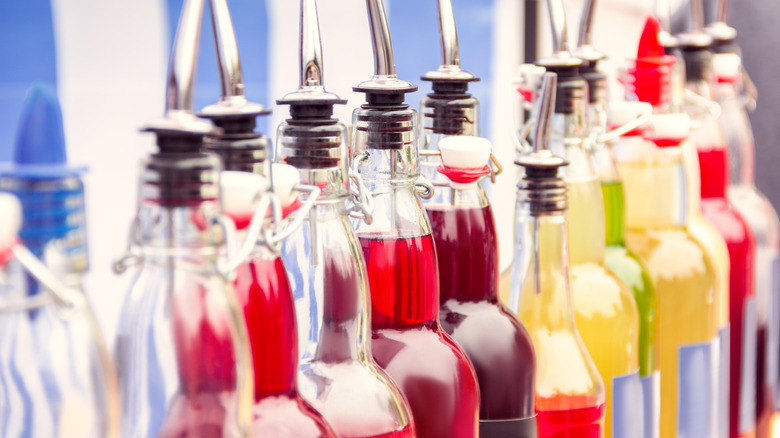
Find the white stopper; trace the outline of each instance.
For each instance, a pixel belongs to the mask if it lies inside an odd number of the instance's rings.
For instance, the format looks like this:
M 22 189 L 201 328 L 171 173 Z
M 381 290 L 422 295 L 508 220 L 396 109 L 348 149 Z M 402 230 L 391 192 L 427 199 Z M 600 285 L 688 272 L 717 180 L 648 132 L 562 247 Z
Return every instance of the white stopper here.
M 300 183 L 300 173 L 295 167 L 285 164 L 277 163 L 273 163 L 272 168 L 273 186 L 274 192 L 279 198 L 283 207 L 287 207 L 296 201 L 298 195 L 296 191 L 294 191 L 294 187 Z
M 670 113 L 668 114 L 659 114 L 653 115 L 651 119 L 652 133 L 652 138 L 675 139 L 684 139 L 688 137 L 691 129 L 691 120 L 689 115 L 682 113 Z
M 638 118 L 639 116 L 652 113 L 652 105 L 645 102 L 623 101 L 616 101 L 610 103 L 608 110 L 608 118 L 610 126 L 621 126 Z
M 488 163 L 492 149 L 492 145 L 489 140 L 481 137 L 467 136 L 450 136 L 443 139 L 439 142 L 439 147 L 444 165 L 448 167 L 462 169 L 482 169 Z
M 712 64 L 714 73 L 716 77 L 731 80 L 737 79 L 740 75 L 741 60 L 739 55 L 732 53 L 724 53 L 720 54 L 714 54 L 712 57 Z
M 6 193 L 0 193 L 0 253 L 7 250 L 16 242 L 22 223 L 22 210 L 20 201 L 13 195 Z
M 269 183 L 267 179 L 260 175 L 252 173 L 240 171 L 222 171 L 220 178 L 222 203 L 225 214 L 233 218 L 240 218 L 253 216 L 261 195 L 269 189 Z

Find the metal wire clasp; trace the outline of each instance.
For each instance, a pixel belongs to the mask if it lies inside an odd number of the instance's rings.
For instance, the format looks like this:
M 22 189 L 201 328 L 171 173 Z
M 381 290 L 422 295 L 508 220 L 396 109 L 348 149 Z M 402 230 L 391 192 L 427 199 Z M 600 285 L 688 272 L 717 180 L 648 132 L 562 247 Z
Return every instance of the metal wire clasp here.
M 370 225 L 373 221 L 374 200 L 373 195 L 367 188 L 362 177 L 358 171 L 358 167 L 361 162 L 369 158 L 368 152 L 364 152 L 354 158 L 349 172 L 351 201 L 353 205 L 347 209 L 350 216 L 354 218 L 361 219 Z

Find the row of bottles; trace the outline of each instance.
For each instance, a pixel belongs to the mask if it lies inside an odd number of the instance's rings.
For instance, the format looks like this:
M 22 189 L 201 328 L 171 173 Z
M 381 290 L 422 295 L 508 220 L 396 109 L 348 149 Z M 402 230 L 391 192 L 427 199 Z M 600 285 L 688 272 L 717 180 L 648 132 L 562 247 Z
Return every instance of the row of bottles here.
M 32 92 L 12 169 L 0 174 L 0 188 L 22 200 L 0 195 L 0 283 L 3 287 L 2 380 L 0 406 L 2 436 L 248 436 L 382 438 L 398 437 L 766 437 L 780 392 L 780 333 L 774 275 L 778 249 L 778 216 L 753 184 L 753 144 L 744 106 L 753 98 L 724 11 L 714 24 L 704 29 L 700 3 L 692 0 L 693 30 L 673 37 L 652 17 L 645 26 L 635 62 L 622 77 L 629 102 L 608 102 L 607 81 L 591 36 L 596 0 L 585 4 L 577 49 L 570 49 L 563 1 L 548 0 L 554 54 L 522 68 L 519 93 L 528 115 L 515 164 L 523 169 L 517 188 L 514 259 L 510 270 L 499 275 L 497 230 L 484 185 L 502 172 L 489 141 L 480 137 L 479 105 L 468 86 L 479 79 L 461 68 L 455 17 L 450 0 L 437 0 L 443 63 L 423 76 L 433 91 L 421 100 L 421 120 L 404 98 L 418 87 L 397 77 L 383 0 L 366 0 L 375 62 L 374 77 L 354 87 L 366 100 L 354 111 L 351 129 L 334 117 L 334 106 L 347 103 L 326 90 L 316 0 L 300 1 L 300 87 L 276 102 L 289 107 L 290 117 L 279 126 L 274 144 L 254 128 L 267 109 L 246 99 L 237 44 L 226 0 L 208 0 L 222 86 L 220 101 L 194 114 L 192 100 L 205 0 L 184 0 L 171 56 L 165 114 L 143 129 L 156 135 L 156 150 L 141 163 L 137 217 L 132 222 L 126 254 L 114 265 L 117 272 L 136 267 L 119 326 L 115 359 L 118 383 L 80 285 L 87 267 L 81 170 L 66 167 L 59 108 L 41 89 Z

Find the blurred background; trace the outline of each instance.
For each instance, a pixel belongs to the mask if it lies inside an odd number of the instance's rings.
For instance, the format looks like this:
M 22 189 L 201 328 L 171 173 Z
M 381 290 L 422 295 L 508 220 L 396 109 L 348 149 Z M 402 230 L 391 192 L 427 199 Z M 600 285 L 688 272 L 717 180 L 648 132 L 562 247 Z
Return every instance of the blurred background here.
M 138 163 L 152 148 L 153 137 L 138 132 L 140 126 L 163 113 L 166 66 L 182 0 L 135 0 L 131 2 L 109 2 L 98 0 L 0 0 L 0 163 L 11 159 L 21 105 L 28 87 L 37 81 L 56 91 L 61 99 L 70 164 L 87 166 L 86 185 L 91 269 L 85 286 L 109 346 L 113 346 L 118 317 L 131 274 L 116 277 L 111 270 L 112 261 L 123 252 L 136 206 Z M 489 137 L 506 171 L 489 191 L 499 225 L 502 268 L 510 262 L 516 177 L 513 164 L 511 81 L 520 62 L 549 52 L 550 42 L 545 1 L 528 0 L 453 0 L 460 41 L 462 67 L 482 78 L 469 89 L 482 102 L 483 136 Z M 259 130 L 274 139 L 276 126 L 286 117 L 287 109 L 275 106 L 275 100 L 298 87 L 298 2 L 293 0 L 229 0 L 239 44 L 248 98 L 275 110 L 259 124 Z M 780 208 L 780 172 L 774 171 L 780 157 L 776 139 L 780 137 L 778 82 L 780 35 L 780 9 L 774 1 L 742 0 L 732 3 L 728 22 L 738 30 L 745 65 L 760 92 L 756 111 L 750 114 L 756 137 L 757 186 Z M 373 75 L 373 62 L 364 0 L 322 0 L 318 2 L 325 60 L 326 88 L 350 101 L 335 114 L 349 124 L 351 111 L 364 100 L 350 88 Z M 427 71 L 436 69 L 441 61 L 435 0 L 386 0 L 399 77 L 421 87 L 406 100 L 415 106 L 431 86 L 418 78 Z M 654 0 L 600 0 L 597 7 L 594 44 L 611 57 L 602 67 L 611 74 L 633 56 L 646 15 L 653 11 Z M 195 103 L 196 111 L 219 98 L 219 81 L 210 27 L 203 30 Z M 676 28 L 683 30 L 687 24 L 687 2 L 673 0 Z M 567 0 L 570 30 L 576 31 L 582 0 Z M 622 99 L 623 90 L 613 80 L 612 99 Z M 715 8 L 705 0 L 706 10 Z

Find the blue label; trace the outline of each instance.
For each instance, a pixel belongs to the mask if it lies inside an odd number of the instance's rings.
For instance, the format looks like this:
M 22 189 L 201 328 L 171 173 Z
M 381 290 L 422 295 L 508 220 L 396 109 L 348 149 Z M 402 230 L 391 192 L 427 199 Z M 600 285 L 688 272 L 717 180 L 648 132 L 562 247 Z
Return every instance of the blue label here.
M 643 409 L 644 413 L 643 418 L 644 431 L 642 437 L 645 438 L 659 438 L 660 432 L 660 372 L 658 371 L 639 379 L 642 386 L 643 404 Z
M 643 421 L 643 394 L 638 371 L 630 374 L 614 377 L 612 380 L 612 405 L 611 410 L 612 436 L 615 438 L 634 438 L 638 436 L 640 431 L 644 430 Z
M 719 330 L 718 335 L 719 348 L 718 348 L 720 360 L 718 366 L 719 373 L 717 406 L 718 412 L 717 420 L 718 430 L 717 436 L 721 438 L 729 438 L 729 423 L 730 377 L 730 325 L 728 324 Z
M 755 430 L 756 408 L 756 382 L 757 360 L 757 325 L 755 297 L 751 297 L 746 300 L 743 315 L 742 349 L 739 402 L 739 433 L 742 434 Z
M 720 341 L 716 339 L 710 342 L 682 345 L 679 349 L 678 376 L 678 405 L 677 438 L 699 438 L 716 436 L 716 418 L 718 393 L 717 388 L 719 379 L 718 366 Z

